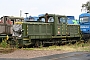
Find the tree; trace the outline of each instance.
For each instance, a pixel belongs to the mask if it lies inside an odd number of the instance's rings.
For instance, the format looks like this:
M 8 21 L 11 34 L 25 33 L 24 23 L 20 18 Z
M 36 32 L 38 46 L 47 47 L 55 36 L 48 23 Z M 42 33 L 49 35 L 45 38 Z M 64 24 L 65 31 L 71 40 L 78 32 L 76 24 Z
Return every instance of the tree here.
M 84 9 L 88 12 L 90 12 L 90 1 L 88 1 L 84 4 L 82 4 L 82 9 Z

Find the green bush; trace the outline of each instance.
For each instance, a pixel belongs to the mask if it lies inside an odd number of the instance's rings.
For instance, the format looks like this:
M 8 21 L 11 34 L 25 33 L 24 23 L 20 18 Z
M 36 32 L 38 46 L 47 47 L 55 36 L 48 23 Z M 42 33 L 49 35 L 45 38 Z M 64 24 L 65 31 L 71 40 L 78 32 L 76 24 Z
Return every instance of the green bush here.
M 4 48 L 8 47 L 8 45 L 6 41 L 7 40 L 3 40 L 0 45 L 2 45 L 0 46 Z

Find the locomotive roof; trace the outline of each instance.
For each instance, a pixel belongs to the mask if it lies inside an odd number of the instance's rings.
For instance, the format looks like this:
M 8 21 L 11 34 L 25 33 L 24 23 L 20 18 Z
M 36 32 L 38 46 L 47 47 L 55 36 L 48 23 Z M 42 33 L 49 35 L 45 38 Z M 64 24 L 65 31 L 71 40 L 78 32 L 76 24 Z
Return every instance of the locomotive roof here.
M 90 13 L 83 13 L 79 15 L 79 17 L 90 16 Z
M 56 14 L 48 14 L 48 16 L 55 16 L 62 17 L 66 17 L 68 16 Z M 45 15 L 39 17 L 45 17 L 46 13 Z
M 5 17 L 9 17 L 11 19 L 20 19 L 24 20 L 24 17 L 20 17 L 10 16 L 2 16 Z
M 24 18 L 23 17 L 19 17 L 9 16 L 10 19 L 23 19 L 24 21 Z

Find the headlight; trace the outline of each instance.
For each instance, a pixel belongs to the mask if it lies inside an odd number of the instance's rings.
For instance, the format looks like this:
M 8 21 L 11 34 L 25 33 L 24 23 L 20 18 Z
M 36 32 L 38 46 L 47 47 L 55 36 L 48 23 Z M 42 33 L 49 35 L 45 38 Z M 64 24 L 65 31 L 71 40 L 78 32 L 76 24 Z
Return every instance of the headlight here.
M 25 30 L 23 29 L 20 31 L 23 32 Z

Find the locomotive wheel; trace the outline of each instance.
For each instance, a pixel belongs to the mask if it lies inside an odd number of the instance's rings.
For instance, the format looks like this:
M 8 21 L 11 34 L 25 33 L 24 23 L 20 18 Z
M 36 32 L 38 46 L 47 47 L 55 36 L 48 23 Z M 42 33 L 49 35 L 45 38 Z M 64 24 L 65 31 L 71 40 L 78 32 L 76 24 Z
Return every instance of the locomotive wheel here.
M 37 40 L 35 44 L 35 47 L 43 47 L 43 41 L 41 41 Z

